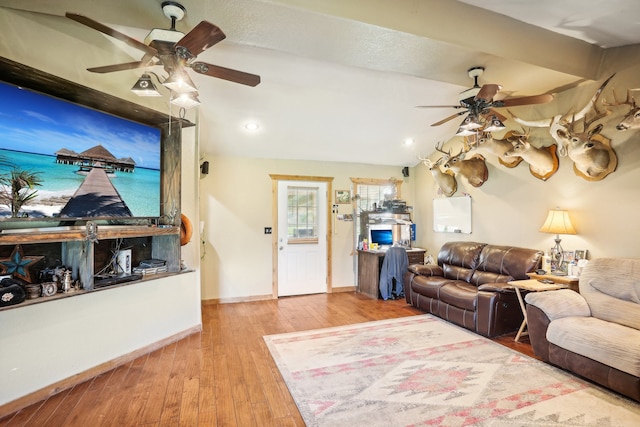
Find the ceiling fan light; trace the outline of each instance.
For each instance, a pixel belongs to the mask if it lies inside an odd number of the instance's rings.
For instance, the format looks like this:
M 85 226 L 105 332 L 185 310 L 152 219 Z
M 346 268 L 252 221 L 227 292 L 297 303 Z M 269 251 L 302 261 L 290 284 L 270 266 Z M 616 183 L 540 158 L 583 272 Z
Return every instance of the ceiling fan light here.
M 174 71 L 162 84 L 173 92 L 180 93 L 194 92 L 198 90 L 195 85 L 186 72 L 180 71 Z
M 460 126 L 460 128 L 467 130 L 473 130 L 482 127 L 482 125 L 479 121 L 477 117 L 471 114 L 469 114 L 463 121 Z
M 506 127 L 503 122 L 498 119 L 495 115 L 494 115 L 490 117 L 490 118 L 488 126 L 483 130 L 486 132 L 495 132 L 500 131 L 505 129 Z
M 200 104 L 199 100 L 196 93 L 192 92 L 186 93 L 172 93 L 170 103 L 184 109 L 190 109 Z
M 161 96 L 153 82 L 150 75 L 145 72 L 137 81 L 131 89 L 132 92 L 139 96 L 143 96 L 150 97 L 154 96 L 156 97 Z
M 456 136 L 469 136 L 477 134 L 473 130 L 467 129 L 461 127 L 457 129 Z

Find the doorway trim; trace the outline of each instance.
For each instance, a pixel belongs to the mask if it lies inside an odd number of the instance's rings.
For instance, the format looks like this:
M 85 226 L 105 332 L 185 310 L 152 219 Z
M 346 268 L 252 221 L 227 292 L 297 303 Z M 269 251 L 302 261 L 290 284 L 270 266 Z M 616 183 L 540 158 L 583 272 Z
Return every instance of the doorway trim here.
M 326 231 L 327 237 L 326 253 L 327 273 L 327 293 L 332 293 L 332 238 L 333 234 L 331 217 L 332 213 L 332 200 L 331 196 L 333 193 L 332 187 L 333 177 L 270 174 L 272 181 L 272 222 L 273 226 L 272 235 L 272 299 L 278 299 L 278 244 L 277 240 L 278 232 L 278 181 L 295 181 L 318 182 L 327 182 L 327 188 L 326 207 L 327 223 Z

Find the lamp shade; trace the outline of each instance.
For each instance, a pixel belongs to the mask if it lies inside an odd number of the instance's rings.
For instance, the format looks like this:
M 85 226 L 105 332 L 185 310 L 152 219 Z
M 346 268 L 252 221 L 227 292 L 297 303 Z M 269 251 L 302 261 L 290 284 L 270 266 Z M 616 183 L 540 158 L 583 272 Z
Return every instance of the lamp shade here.
M 488 125 L 484 129 L 485 132 L 497 132 L 505 129 L 506 127 L 501 120 L 500 120 L 494 115 L 492 115 L 488 121 Z
M 163 83 L 163 85 L 172 91 L 180 94 L 185 93 L 194 92 L 198 90 L 195 85 L 187 73 L 181 70 L 175 70 Z
M 192 108 L 200 104 L 200 102 L 197 96 L 197 93 L 191 92 L 187 93 L 181 93 L 183 94 L 172 93 L 171 96 L 170 103 L 177 106 L 181 108 L 188 109 Z
M 144 73 L 137 81 L 131 89 L 132 92 L 139 96 L 161 96 L 156 87 L 152 81 L 150 74 Z
M 460 128 L 467 130 L 471 130 L 478 129 L 482 127 L 482 124 L 479 119 L 475 114 L 469 113 L 462 122 L 460 126 Z
M 568 211 L 564 210 L 554 209 L 556 210 L 549 210 L 547 217 L 543 225 L 539 231 L 542 232 L 554 234 L 577 234 L 576 231 L 571 222 L 568 213 Z

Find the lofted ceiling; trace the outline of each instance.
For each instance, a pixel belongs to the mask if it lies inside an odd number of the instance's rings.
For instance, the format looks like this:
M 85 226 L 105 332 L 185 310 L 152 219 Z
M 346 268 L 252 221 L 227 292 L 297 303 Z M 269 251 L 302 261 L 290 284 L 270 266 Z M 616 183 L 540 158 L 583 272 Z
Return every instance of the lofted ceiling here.
M 260 75 L 263 82 L 254 88 L 192 73 L 202 106 L 188 112 L 186 117 L 199 123 L 200 152 L 213 155 L 350 162 L 385 165 L 415 166 L 418 155 L 429 155 L 437 142 L 451 139 L 460 123 L 457 119 L 435 128 L 429 125 L 455 112 L 451 109 L 415 109 L 415 105 L 458 104 L 458 93 L 474 85 L 466 70 L 477 65 L 487 68 L 478 83 L 497 83 L 503 86 L 500 96 L 523 96 L 558 92 L 581 85 L 596 84 L 621 65 L 637 61 L 640 36 L 640 3 L 636 0 L 394 0 L 180 0 L 188 12 L 176 29 L 187 32 L 203 19 L 220 27 L 228 37 L 198 56 L 198 60 Z M 151 28 L 170 28 L 160 6 L 163 0 L 112 0 L 108 2 L 25 0 L 0 0 L 0 21 L 4 41 L 0 41 L 0 55 L 111 94 L 167 112 L 168 106 L 155 99 L 137 98 L 128 91 L 142 70 L 129 70 L 106 74 L 89 73 L 85 68 L 139 60 L 142 53 L 64 17 L 65 11 L 85 15 L 142 41 Z M 243 128 L 247 121 L 256 121 L 261 127 L 252 133 Z M 408 137 L 415 141 L 411 146 L 403 143 Z M 19 43 L 6 42 L 9 34 Z

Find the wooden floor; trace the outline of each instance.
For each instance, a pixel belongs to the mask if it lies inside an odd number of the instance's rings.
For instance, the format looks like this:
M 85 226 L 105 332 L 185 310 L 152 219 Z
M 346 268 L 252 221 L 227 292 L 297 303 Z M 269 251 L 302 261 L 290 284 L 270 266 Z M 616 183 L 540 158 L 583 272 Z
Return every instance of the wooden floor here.
M 0 426 L 210 426 L 304 426 L 303 421 L 262 339 L 266 335 L 313 329 L 422 314 L 402 301 L 374 300 L 356 293 L 338 293 L 286 298 L 268 301 L 203 306 L 203 331 L 156 351 L 33 405 L 0 420 Z M 532 356 L 531 348 L 525 337 L 524 343 L 514 343 L 512 334 L 495 340 L 503 344 Z

